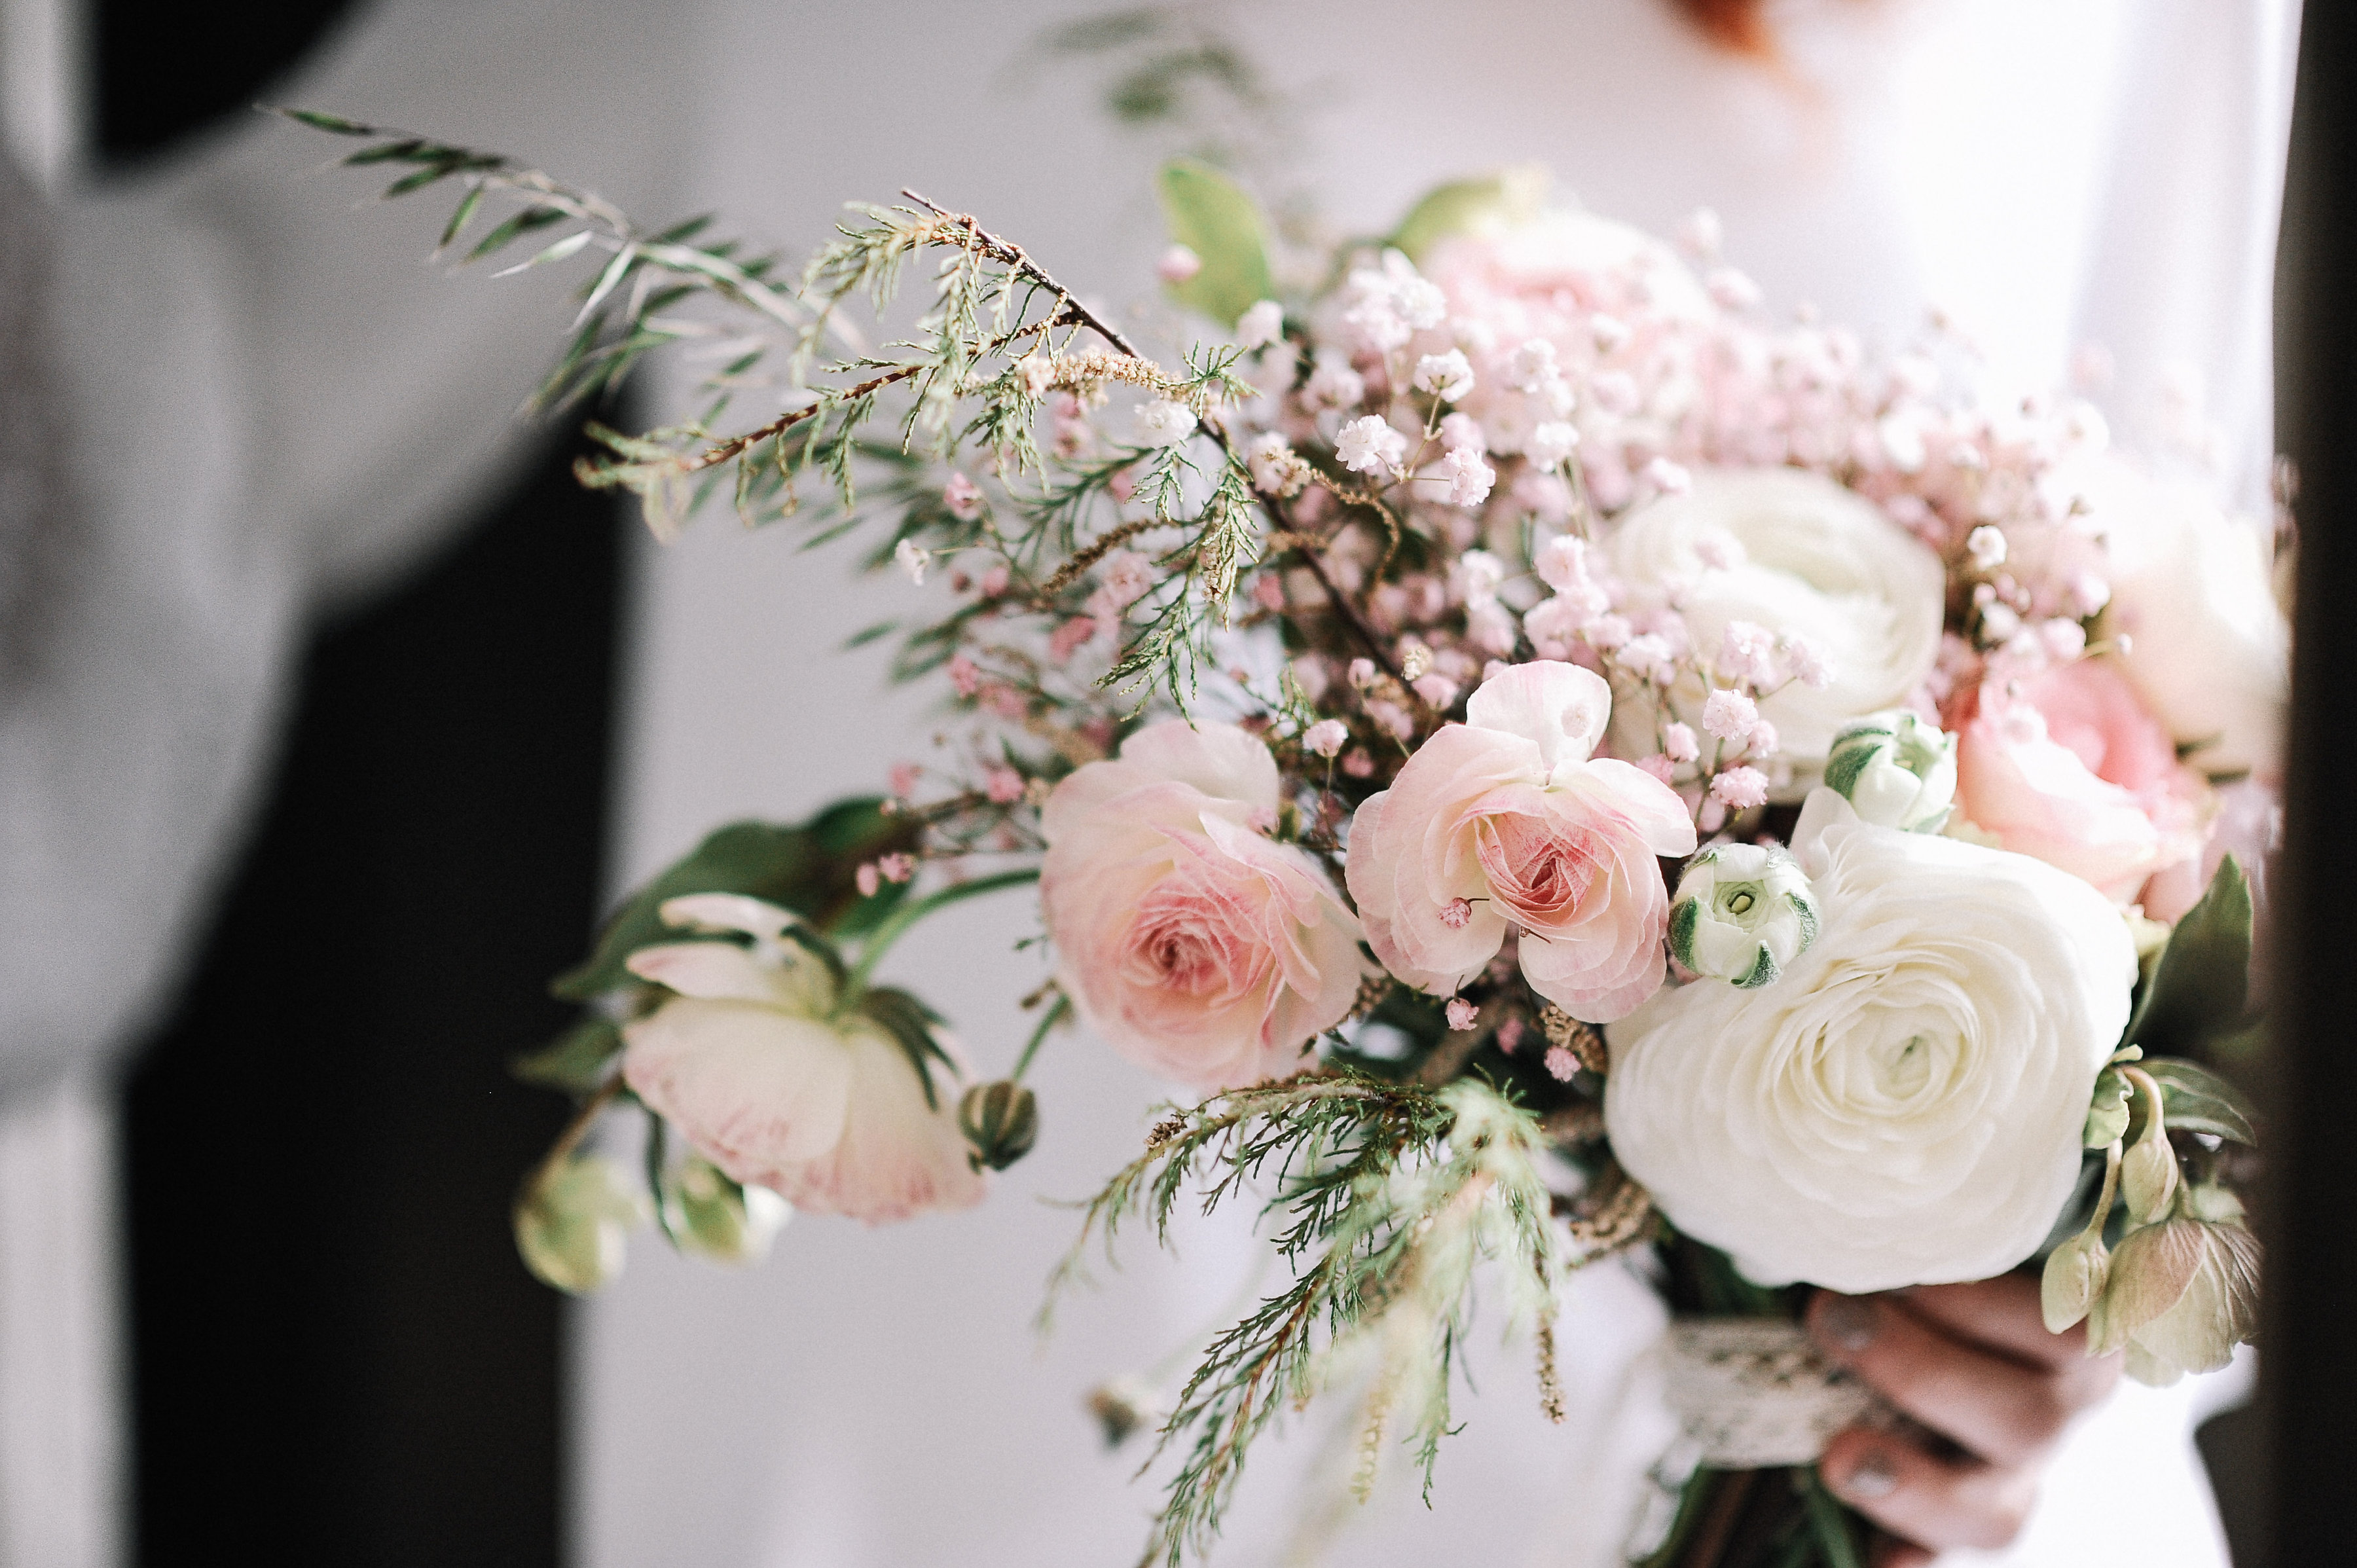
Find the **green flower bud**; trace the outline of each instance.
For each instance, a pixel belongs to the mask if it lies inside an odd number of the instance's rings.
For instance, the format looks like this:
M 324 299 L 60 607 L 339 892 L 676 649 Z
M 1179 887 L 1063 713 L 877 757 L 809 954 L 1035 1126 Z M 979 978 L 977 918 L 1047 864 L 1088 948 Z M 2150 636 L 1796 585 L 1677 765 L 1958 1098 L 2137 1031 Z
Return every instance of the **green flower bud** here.
M 623 1266 L 628 1232 L 649 1219 L 646 1202 L 615 1163 L 596 1155 L 575 1155 L 540 1175 L 516 1205 L 511 1218 L 519 1253 L 533 1275 L 551 1286 L 576 1294 L 592 1294 L 611 1281 Z
M 1670 951 L 1687 970 L 1748 988 L 1770 984 L 1817 937 L 1819 915 L 1807 877 L 1786 850 L 1764 846 L 1731 844 L 1708 848 L 1689 860 L 1672 906 L 1668 929 Z
M 1956 789 L 1955 738 L 1907 710 L 1889 710 L 1852 721 L 1836 734 L 1825 767 L 1824 783 L 1847 799 L 1863 821 L 1906 831 L 1937 832 L 1946 822 Z
M 2045 1325 L 2050 1333 L 2061 1334 L 2086 1316 L 2104 1292 L 2108 1276 L 2110 1259 L 2098 1227 L 2076 1234 L 2050 1254 L 2041 1279 L 2041 1305 Z
M 2122 1169 L 2122 1188 L 2131 1219 L 2147 1226 L 2167 1216 L 2179 1183 L 2177 1154 L 2167 1136 L 2162 1096 L 2153 1079 L 2143 1071 L 2131 1068 L 2123 1076 L 2136 1087 L 2145 1105 L 2145 1125 L 2134 1144 L 2126 1150 Z
M 960 1124 L 971 1147 L 968 1158 L 974 1169 L 1004 1170 L 1029 1152 L 1037 1140 L 1039 1122 L 1036 1097 L 1028 1088 L 1009 1079 L 972 1086 L 962 1097 L 959 1112 Z
M 683 1248 L 723 1262 L 750 1262 L 765 1258 L 774 1238 L 793 1212 L 787 1200 L 769 1187 L 738 1184 L 701 1156 L 691 1155 L 683 1166 L 673 1187 L 679 1222 L 674 1232 Z

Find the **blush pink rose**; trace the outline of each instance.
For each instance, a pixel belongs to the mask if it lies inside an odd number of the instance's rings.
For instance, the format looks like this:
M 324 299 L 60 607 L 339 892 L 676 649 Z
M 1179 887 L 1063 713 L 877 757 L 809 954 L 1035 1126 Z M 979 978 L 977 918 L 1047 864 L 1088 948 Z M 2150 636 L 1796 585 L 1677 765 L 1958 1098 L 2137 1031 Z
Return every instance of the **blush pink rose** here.
M 1042 812 L 1049 846 L 1040 881 L 1043 912 L 1060 957 L 1060 981 L 1086 1023 L 1121 1054 L 1148 1070 L 1203 1091 L 1256 1082 L 1297 1069 L 1313 1039 L 1350 1014 L 1364 971 L 1358 923 L 1310 854 L 1265 836 L 1278 815 L 1280 776 L 1265 744 L 1232 725 L 1167 720 L 1131 736 L 1116 759 L 1085 764 L 1055 788 Z
M 1346 877 L 1373 951 L 1396 978 L 1432 994 L 1451 994 L 1491 961 L 1510 928 L 1521 929 L 1520 963 L 1534 990 L 1581 1020 L 1603 1024 L 1625 1016 L 1663 984 L 1668 895 L 1655 858 L 1692 854 L 1697 836 L 1683 800 L 1654 775 L 1625 762 L 1591 757 L 1610 716 L 1610 688 L 1595 672 L 1565 662 L 1534 661 L 1501 671 L 1469 698 L 1467 723 L 1443 727 L 1410 757 L 1392 787 L 1361 805 L 1351 827 Z
M 2027 854 L 2080 876 L 2120 903 L 2144 897 L 2148 915 L 2172 920 L 2198 897 L 2202 834 L 2201 781 L 2180 764 L 2169 736 L 2110 660 L 2082 658 L 2021 682 L 2009 693 L 1990 682 L 1966 700 L 1958 736 L 1958 801 L 1970 822 L 2017 853 Z

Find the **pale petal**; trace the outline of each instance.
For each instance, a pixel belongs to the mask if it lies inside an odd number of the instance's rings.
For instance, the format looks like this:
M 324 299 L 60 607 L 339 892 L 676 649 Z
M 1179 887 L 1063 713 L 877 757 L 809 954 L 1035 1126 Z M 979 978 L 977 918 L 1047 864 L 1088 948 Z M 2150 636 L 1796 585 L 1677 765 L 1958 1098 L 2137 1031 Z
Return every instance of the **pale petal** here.
M 746 896 L 723 893 L 703 893 L 678 897 L 664 901 L 658 911 L 662 921 L 672 927 L 708 933 L 740 933 L 770 940 L 779 940 L 789 927 L 800 923 L 800 917 L 775 905 Z
M 639 950 L 625 959 L 625 968 L 640 978 L 662 984 L 686 997 L 756 1002 L 800 1012 L 801 993 L 788 971 L 762 962 L 746 949 L 723 940 L 665 944 Z
M 1251 809 L 1274 811 L 1279 804 L 1280 786 L 1277 768 L 1265 742 L 1231 724 L 1170 719 L 1147 726 L 1129 737 L 1122 746 L 1121 761 L 1159 777 L 1191 785 L 1211 798 L 1239 801 Z
M 894 1042 L 862 1032 L 845 1041 L 850 1069 L 850 1091 L 843 1133 L 837 1144 L 819 1159 L 778 1169 L 766 1182 L 802 1209 L 848 1216 L 873 1224 L 902 1219 L 924 1211 L 966 1208 L 981 1201 L 987 1186 L 967 1157 L 968 1148 L 955 1120 L 956 1085 L 946 1073 L 936 1074 L 936 1104 L 928 1105 L 923 1087 L 905 1052 Z
M 1510 667 L 1481 684 L 1467 701 L 1469 725 L 1513 735 L 1533 742 L 1540 750 L 1543 770 L 1550 772 L 1563 763 L 1584 761 L 1590 756 L 1609 724 L 1611 707 L 1610 687 L 1600 676 L 1583 667 L 1557 660 L 1536 660 Z
M 1649 850 L 1657 857 L 1674 858 L 1693 854 L 1698 843 L 1695 829 L 1684 800 L 1670 787 L 1647 771 L 1615 758 L 1592 759 L 1578 768 L 1571 779 L 1609 797 L 1614 808 L 1625 814 Z
M 823 1024 L 743 1001 L 682 998 L 623 1026 L 625 1080 L 647 1105 L 673 1123 L 692 1145 L 736 1180 L 765 1182 L 778 1165 L 813 1159 L 833 1147 L 844 1133 L 851 1063 L 839 1037 Z

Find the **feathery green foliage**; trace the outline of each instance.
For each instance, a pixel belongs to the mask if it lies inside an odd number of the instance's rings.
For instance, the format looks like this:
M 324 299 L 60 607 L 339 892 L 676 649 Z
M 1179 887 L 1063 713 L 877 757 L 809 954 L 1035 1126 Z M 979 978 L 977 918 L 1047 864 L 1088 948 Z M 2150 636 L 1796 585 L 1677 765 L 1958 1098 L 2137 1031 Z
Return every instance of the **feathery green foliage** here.
M 1475 1079 L 1435 1089 L 1342 1073 L 1313 1074 L 1222 1093 L 1156 1127 L 1146 1154 L 1119 1173 L 1088 1207 L 1080 1240 L 1057 1273 L 1050 1296 L 1082 1274 L 1089 1241 L 1101 1233 L 1108 1252 L 1123 1220 L 1142 1215 L 1164 1239 L 1181 1198 L 1193 1195 L 1207 1212 L 1274 1187 L 1263 1210 L 1275 1224 L 1272 1246 L 1292 1273 L 1291 1282 L 1210 1342 L 1162 1430 L 1159 1447 L 1182 1455 L 1147 1555 L 1172 1563 L 1209 1544 L 1235 1487 L 1248 1446 L 1280 1412 L 1314 1395 L 1338 1350 L 1366 1345 L 1377 1364 L 1361 1414 L 1360 1485 L 1363 1489 L 1394 1432 L 1410 1444 L 1429 1485 L 1440 1438 L 1450 1431 L 1450 1387 L 1469 1316 L 1472 1272 L 1484 1259 L 1500 1262 L 1517 1316 L 1538 1323 L 1543 1401 L 1559 1415 L 1550 1356 L 1554 1283 L 1566 1266 L 1537 1163 L 1545 1141 L 1537 1120 Z
M 1164 572 L 1107 681 L 1144 702 L 1158 690 L 1184 709 L 1215 629 L 1227 623 L 1239 574 L 1262 555 L 1262 510 L 1243 467 L 1210 426 L 1170 447 L 1130 447 L 1050 469 L 1034 435 L 1051 392 L 1097 403 L 1114 382 L 1204 414 L 1253 391 L 1235 375 L 1235 349 L 1195 349 L 1176 372 L 1148 360 L 1019 247 L 909 191 L 899 205 L 856 205 L 790 283 L 776 253 L 748 254 L 741 241 L 704 241 L 708 218 L 649 231 L 603 199 L 496 155 L 307 110 L 285 116 L 326 133 L 371 142 L 344 163 L 403 170 L 383 192 L 390 199 L 455 180 L 464 188 L 436 252 L 466 266 L 544 230 L 567 231 L 509 273 L 593 257 L 569 340 L 529 408 L 548 413 L 610 393 L 650 350 L 691 342 L 727 354 L 697 418 L 632 435 L 593 422 L 587 428 L 604 451 L 576 465 L 581 483 L 637 495 L 653 532 L 668 539 L 722 486 L 748 526 L 796 515 L 810 485 L 820 494 L 819 537 L 831 538 L 882 513 L 898 520 L 871 565 L 902 542 L 932 553 L 986 552 L 1003 556 L 1028 590 L 1031 608 L 1050 615 L 1080 613 L 1083 574 L 1117 545 L 1137 539 Z M 954 515 L 927 475 L 961 456 L 1006 480 L 1010 515 Z M 905 281 L 930 266 L 930 295 L 901 338 L 870 350 L 845 309 L 859 303 L 888 321 Z M 907 677 L 934 668 L 956 643 L 932 626 L 910 633 L 895 671 Z M 756 389 L 785 403 L 784 412 L 752 428 L 725 435 L 718 424 L 732 400 Z M 1146 516 L 1125 516 L 1115 481 L 1126 472 Z M 1250 200 L 1226 185 L 1231 209 Z

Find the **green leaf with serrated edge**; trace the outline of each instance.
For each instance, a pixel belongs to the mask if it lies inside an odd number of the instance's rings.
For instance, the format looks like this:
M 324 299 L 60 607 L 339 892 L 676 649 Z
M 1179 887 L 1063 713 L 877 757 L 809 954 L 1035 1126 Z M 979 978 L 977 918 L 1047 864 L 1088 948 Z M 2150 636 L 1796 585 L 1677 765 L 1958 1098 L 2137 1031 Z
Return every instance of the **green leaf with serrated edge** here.
M 1229 328 L 1255 302 L 1270 296 L 1274 288 L 1267 259 L 1265 222 L 1254 200 L 1224 174 L 1199 160 L 1178 159 L 1164 165 L 1157 179 L 1170 238 L 1194 252 L 1202 264 L 1188 281 L 1171 286 L 1170 293 L 1180 303 Z
M 2100 1073 L 2094 1086 L 2083 1130 L 2084 1147 L 2104 1149 L 2125 1133 L 2130 1121 L 2129 1083 L 2117 1069 L 2107 1067 Z
M 2171 1129 L 2209 1133 L 2255 1148 L 2258 1141 L 2254 1111 L 2244 1094 L 2228 1079 L 2195 1062 L 2171 1058 L 2152 1058 L 2140 1064 L 2161 1088 L 2166 1124 Z
M 2124 1041 L 2143 1047 L 2148 1054 L 2193 1055 L 2212 1036 L 2231 1032 L 2245 1024 L 2251 949 L 2252 908 L 2248 883 L 2234 857 L 2225 856 L 2201 900 L 2178 921 L 2132 1015 Z
M 597 1090 L 610 1075 L 613 1061 L 624 1045 L 618 1027 L 610 1019 L 594 1015 L 581 1019 L 545 1046 L 518 1056 L 511 1062 L 511 1074 L 522 1082 L 582 1097 Z
M 632 951 L 681 935 L 660 919 L 660 906 L 671 898 L 693 893 L 735 893 L 762 899 L 800 914 L 824 933 L 858 936 L 887 917 L 907 893 L 907 885 L 885 883 L 873 897 L 862 897 L 856 884 L 857 866 L 881 854 L 914 848 L 920 826 L 911 816 L 884 814 L 880 798 L 864 798 L 832 804 L 807 823 L 793 826 L 743 821 L 722 828 L 625 901 L 604 929 L 590 960 L 553 983 L 555 995 L 584 1001 L 635 982 L 622 962 Z
M 1513 185 L 1503 176 L 1452 182 L 1437 187 L 1420 199 L 1384 242 L 1419 264 L 1430 247 L 1441 240 L 1470 231 L 1486 219 L 1512 212 L 1520 203 Z

